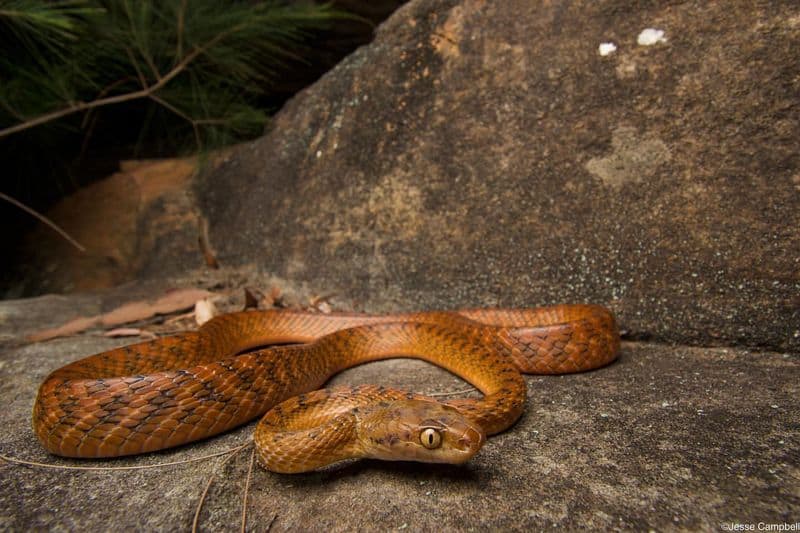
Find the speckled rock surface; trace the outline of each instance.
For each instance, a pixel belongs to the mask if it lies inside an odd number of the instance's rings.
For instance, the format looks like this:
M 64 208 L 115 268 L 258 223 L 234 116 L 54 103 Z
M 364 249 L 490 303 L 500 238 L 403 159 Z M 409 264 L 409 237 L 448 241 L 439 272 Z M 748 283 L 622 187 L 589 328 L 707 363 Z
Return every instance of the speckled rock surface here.
M 706 344 L 730 344 L 800 351 L 800 165 L 800 120 L 798 64 L 800 60 L 800 6 L 795 2 L 713 2 L 645 3 L 624 0 L 565 2 L 417 0 L 407 4 L 379 29 L 376 39 L 287 104 L 266 136 L 243 148 L 197 186 L 199 201 L 211 224 L 211 237 L 224 263 L 252 262 L 285 278 L 310 281 L 384 309 L 473 305 L 522 305 L 587 300 L 612 306 L 633 338 Z M 648 27 L 663 30 L 665 41 L 648 46 L 637 45 L 637 35 Z M 602 57 L 597 48 L 603 42 L 615 42 L 618 51 Z
M 475 459 L 463 467 L 358 462 L 312 475 L 280 476 L 256 469 L 250 482 L 248 530 L 296 531 L 321 530 L 525 530 L 551 528 L 718 530 L 722 523 L 795 523 L 800 515 L 800 404 L 800 362 L 794 355 L 738 349 L 686 347 L 624 342 L 620 361 L 591 373 L 558 377 L 528 377 L 528 408 L 522 419 L 510 430 L 491 439 Z M 52 470 L 0 461 L 0 530 L 136 530 L 187 531 L 191 526 L 197 503 L 211 473 L 219 469 L 199 518 L 201 531 L 239 531 L 241 504 L 250 454 L 245 450 L 220 469 L 221 458 L 144 470 L 100 471 Z M 30 415 L 36 389 L 50 370 L 78 358 L 122 343 L 89 334 L 32 345 L 19 345 L 17 332 L 50 325 L 59 306 L 49 298 L 0 303 L 0 317 L 17 316 L 12 328 L 6 319 L 0 320 L 0 425 L 0 455 L 58 465 L 114 467 L 150 465 L 188 459 L 223 451 L 249 442 L 252 424 L 222 436 L 171 451 L 112 461 L 74 461 L 50 456 L 40 447 L 30 428 Z M 417 361 L 392 360 L 352 369 L 334 379 L 339 383 L 380 383 L 431 393 L 464 390 L 465 384 L 446 372 Z M 91 312 L 112 300 L 85 295 L 64 302 Z M 118 290 L 112 299 L 127 294 Z

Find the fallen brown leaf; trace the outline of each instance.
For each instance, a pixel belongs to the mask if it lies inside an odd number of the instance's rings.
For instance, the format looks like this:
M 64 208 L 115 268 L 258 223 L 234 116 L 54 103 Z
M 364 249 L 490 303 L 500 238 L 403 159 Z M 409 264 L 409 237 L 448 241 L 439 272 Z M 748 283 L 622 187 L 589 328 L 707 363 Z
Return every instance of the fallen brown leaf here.
M 59 327 L 39 331 L 28 336 L 28 341 L 37 342 L 78 333 L 96 325 L 109 327 L 142 320 L 157 315 L 161 315 L 179 311 L 192 307 L 199 300 L 204 299 L 212 295 L 208 291 L 197 289 L 178 289 L 170 292 L 153 302 L 143 301 L 132 302 L 119 307 L 107 313 L 90 317 L 82 317 L 74 319 Z
M 79 317 L 68 322 L 59 327 L 38 331 L 28 336 L 28 340 L 32 342 L 38 342 L 54 338 L 72 335 L 89 328 L 95 325 L 99 322 L 98 317 Z
M 139 301 L 126 304 L 100 316 L 102 325 L 110 326 L 142 320 L 156 315 L 167 314 L 192 307 L 197 301 L 212 296 L 208 291 L 197 289 L 178 289 L 170 292 L 153 302 Z
M 189 320 L 194 318 L 195 312 L 193 308 L 190 312 L 176 315 L 170 317 L 164 320 L 164 324 L 173 324 L 180 321 Z
M 259 290 L 255 288 L 249 287 L 245 287 L 244 290 L 245 299 L 245 303 L 244 310 L 253 309 L 258 309 L 259 303 L 265 300 L 266 296 Z
M 145 330 L 137 328 L 116 328 L 103 333 L 103 336 L 108 337 L 118 337 L 139 336 L 150 339 L 156 338 L 156 335 L 152 332 Z
M 312 296 L 309 300 L 309 306 L 323 313 L 324 314 L 328 314 L 332 312 L 332 308 L 329 302 L 330 299 L 334 297 L 337 293 L 333 292 L 331 293 L 325 294 L 317 296 Z
M 273 285 L 270 290 L 269 295 L 265 296 L 263 300 L 265 308 L 275 307 L 279 307 L 283 308 L 287 306 L 286 302 L 281 290 L 277 285 Z

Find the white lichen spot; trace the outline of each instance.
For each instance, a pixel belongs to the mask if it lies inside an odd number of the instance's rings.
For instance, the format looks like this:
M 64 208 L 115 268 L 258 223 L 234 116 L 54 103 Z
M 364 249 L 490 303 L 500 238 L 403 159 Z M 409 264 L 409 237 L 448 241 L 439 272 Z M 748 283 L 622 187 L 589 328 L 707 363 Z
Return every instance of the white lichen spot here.
M 651 28 L 646 28 L 638 35 L 637 39 L 637 43 L 642 46 L 649 46 L 660 43 L 665 43 L 667 40 L 665 36 L 665 32 L 663 30 Z
M 617 49 L 616 45 L 612 42 L 604 42 L 599 45 L 598 51 L 601 56 L 607 56 L 616 51 Z

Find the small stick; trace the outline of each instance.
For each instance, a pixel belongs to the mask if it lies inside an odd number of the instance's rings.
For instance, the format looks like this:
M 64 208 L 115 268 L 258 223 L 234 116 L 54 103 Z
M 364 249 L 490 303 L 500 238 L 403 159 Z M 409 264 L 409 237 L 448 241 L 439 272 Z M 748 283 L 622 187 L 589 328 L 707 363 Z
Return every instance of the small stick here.
M 472 388 L 455 391 L 450 392 L 446 392 L 434 393 L 426 394 L 426 396 L 435 397 L 442 397 L 468 393 L 478 390 L 473 387 Z
M 198 457 L 177 461 L 148 465 L 140 465 L 117 467 L 102 467 L 80 466 L 58 465 L 22 460 L 0 454 L 0 459 L 13 463 L 30 466 L 45 468 L 68 470 L 112 471 L 127 470 L 139 470 L 157 468 L 200 461 L 223 455 L 240 451 L 251 444 L 249 442 L 240 446 L 219 452 Z
M 15 199 L 1 192 L 0 193 L 0 198 L 19 208 L 44 223 L 60 235 L 81 252 L 86 252 L 86 248 L 79 243 L 62 229 L 48 218 Z
M 245 533 L 246 529 L 247 513 L 247 503 L 254 462 L 255 454 L 255 449 L 253 448 L 251 455 L 244 491 L 242 505 L 241 533 Z
M 209 477 L 204 489 L 200 497 L 196 510 L 192 524 L 192 533 L 196 533 L 199 521 L 199 517 L 208 492 L 217 472 L 222 470 L 227 463 L 243 449 L 251 443 L 249 443 L 240 447 L 234 452 L 224 459 Z

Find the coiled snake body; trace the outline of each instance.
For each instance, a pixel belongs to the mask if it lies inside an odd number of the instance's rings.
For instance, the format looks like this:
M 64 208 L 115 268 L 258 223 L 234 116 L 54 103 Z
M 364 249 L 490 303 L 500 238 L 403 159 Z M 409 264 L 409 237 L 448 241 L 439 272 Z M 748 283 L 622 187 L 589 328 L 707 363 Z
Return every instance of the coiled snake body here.
M 276 472 L 302 472 L 354 457 L 460 463 L 475 455 L 487 436 L 505 430 L 517 420 L 525 407 L 526 385 L 521 373 L 557 374 L 598 368 L 616 359 L 620 338 L 613 315 L 604 307 L 589 305 L 563 305 L 536 309 L 487 309 L 383 315 L 337 314 L 324 315 L 295 311 L 248 311 L 220 316 L 203 325 L 199 330 L 107 351 L 69 364 L 51 373 L 40 387 L 33 411 L 33 430 L 46 449 L 54 454 L 72 457 L 112 457 L 160 450 L 217 434 L 265 414 L 255 430 L 256 453 L 262 465 Z M 393 357 L 414 357 L 439 365 L 470 382 L 483 393 L 483 398 L 455 399 L 439 402 L 421 395 L 371 385 L 317 390 L 334 374 L 360 363 Z M 243 352 L 263 345 L 299 343 Z

